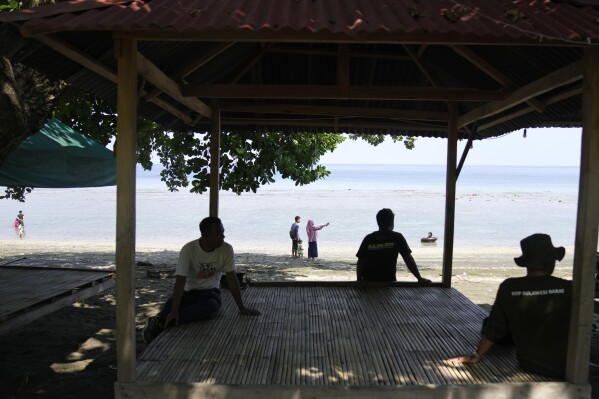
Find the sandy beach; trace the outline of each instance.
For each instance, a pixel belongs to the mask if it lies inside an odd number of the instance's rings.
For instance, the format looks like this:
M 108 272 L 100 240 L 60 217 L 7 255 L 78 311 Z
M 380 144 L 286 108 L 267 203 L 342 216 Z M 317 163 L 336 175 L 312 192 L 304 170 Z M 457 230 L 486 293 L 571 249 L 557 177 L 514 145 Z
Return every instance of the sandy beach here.
M 0 337 L 0 386 L 6 387 L 0 391 L 1 398 L 79 398 L 96 399 L 113 397 L 113 383 L 116 378 L 115 331 L 115 292 L 113 288 L 86 300 L 66 307 Z M 243 272 L 253 281 L 301 281 L 306 280 L 347 281 L 355 279 L 355 248 L 329 248 L 323 243 L 320 249 L 321 257 L 314 261 L 291 258 L 289 248 L 283 246 L 266 248 L 235 246 L 237 270 Z M 520 255 L 518 247 L 504 248 L 455 248 L 451 284 L 478 305 L 488 308 L 493 302 L 498 284 L 507 277 L 523 275 L 523 270 L 513 263 L 513 257 Z M 146 348 L 141 338 L 141 330 L 146 317 L 157 313 L 161 305 L 170 295 L 174 280 L 171 276 L 176 264 L 179 246 L 137 244 L 136 295 L 137 352 L 141 353 Z M 109 266 L 114 264 L 114 244 L 17 240 L 0 240 L 0 265 L 25 257 L 29 260 L 57 260 L 66 263 Z M 412 249 L 422 275 L 434 281 L 441 281 L 442 247 L 423 245 Z M 566 256 L 556 269 L 555 276 L 571 279 L 573 248 L 567 248 Z M 416 281 L 402 264 L 397 280 Z M 93 390 L 89 385 L 93 380 Z

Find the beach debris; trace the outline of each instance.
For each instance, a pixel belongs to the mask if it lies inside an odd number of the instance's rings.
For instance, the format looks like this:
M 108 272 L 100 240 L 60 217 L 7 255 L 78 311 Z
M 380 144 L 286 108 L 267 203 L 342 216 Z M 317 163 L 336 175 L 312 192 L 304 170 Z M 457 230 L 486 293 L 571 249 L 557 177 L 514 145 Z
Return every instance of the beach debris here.
M 154 265 L 150 262 L 142 261 L 137 261 L 136 264 L 138 266 L 152 266 Z
M 161 279 L 172 278 L 175 276 L 175 270 L 147 270 L 146 273 L 147 278 L 157 279 Z

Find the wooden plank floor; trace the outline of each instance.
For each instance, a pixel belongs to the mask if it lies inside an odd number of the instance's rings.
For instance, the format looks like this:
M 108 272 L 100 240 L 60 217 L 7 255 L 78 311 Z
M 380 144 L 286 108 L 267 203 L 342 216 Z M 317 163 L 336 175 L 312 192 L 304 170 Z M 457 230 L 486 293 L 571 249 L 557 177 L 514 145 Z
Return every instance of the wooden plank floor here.
M 8 265 L 10 266 L 0 266 L 0 334 L 23 325 L 69 304 L 82 300 L 114 286 L 113 272 L 104 270 L 66 268 L 41 266 Z
M 251 287 L 243 292 L 246 305 L 263 311 L 260 317 L 239 317 L 229 292 L 223 291 L 224 306 L 219 315 L 211 320 L 172 328 L 159 336 L 138 359 L 137 382 L 142 384 L 171 383 L 205 383 L 217 385 L 319 386 L 378 387 L 469 384 L 524 383 L 549 381 L 543 377 L 526 373 L 518 368 L 514 353 L 508 349 L 497 347 L 476 367 L 449 364 L 443 360 L 457 354 L 471 353 L 479 341 L 481 323 L 486 313 L 456 290 L 434 287 L 416 288 L 341 286 L 275 286 L 271 287 Z

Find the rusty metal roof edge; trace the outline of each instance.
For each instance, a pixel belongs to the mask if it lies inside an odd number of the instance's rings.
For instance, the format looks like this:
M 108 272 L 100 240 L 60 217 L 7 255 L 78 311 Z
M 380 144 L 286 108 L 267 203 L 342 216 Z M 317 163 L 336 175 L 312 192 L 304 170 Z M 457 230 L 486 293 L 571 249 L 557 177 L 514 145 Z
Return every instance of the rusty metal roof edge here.
M 303 17 L 291 15 L 289 11 L 282 11 L 276 0 L 263 0 L 263 5 L 268 8 L 276 7 L 278 11 L 274 16 L 257 18 L 245 15 L 241 21 L 225 13 L 218 12 L 201 23 L 201 28 L 197 27 L 196 14 L 181 19 L 171 6 L 166 8 L 167 0 L 144 1 L 140 0 L 78 0 L 47 5 L 0 16 L 0 22 L 23 22 L 22 34 L 29 36 L 61 31 L 119 31 L 134 36 L 145 34 L 153 35 L 155 39 L 176 40 L 224 40 L 234 38 L 253 40 L 265 40 L 275 34 L 277 41 L 291 40 L 316 41 L 369 41 L 379 39 L 383 42 L 443 44 L 517 44 L 554 45 L 558 44 L 584 46 L 595 44 L 599 41 L 599 29 L 592 32 L 583 29 L 576 31 L 561 23 L 552 29 L 546 29 L 536 32 L 534 27 L 520 26 L 520 21 L 510 21 L 500 14 L 486 15 L 484 9 L 480 14 L 485 21 L 489 18 L 495 22 L 482 29 L 476 29 L 478 25 L 459 20 L 449 23 L 441 16 L 430 14 L 433 24 L 414 23 L 407 26 L 400 17 L 408 11 L 401 7 L 390 25 L 387 14 L 373 13 L 374 22 L 363 26 L 338 26 L 332 27 L 321 19 L 316 24 L 307 14 Z M 222 11 L 222 5 L 228 2 L 210 1 L 190 1 L 185 4 L 191 6 L 215 7 L 212 3 L 220 4 L 214 11 Z M 538 13 L 533 20 L 539 20 L 542 26 L 553 25 L 557 22 L 545 13 Z M 572 14 L 596 20 L 598 13 L 592 8 L 588 8 L 588 13 L 577 10 Z M 328 11 L 345 16 L 350 5 L 341 6 L 342 2 Z M 562 8 L 568 16 L 573 10 L 565 4 L 553 4 L 553 8 Z M 106 18 L 98 18 L 98 13 L 86 11 L 98 10 L 106 8 Z M 387 4 L 385 0 L 369 0 L 370 5 Z M 498 7 L 510 3 L 510 0 L 496 0 Z M 142 9 L 146 12 L 139 16 L 134 12 Z M 230 2 L 239 7 L 245 2 Z M 315 11 L 322 11 L 316 6 Z

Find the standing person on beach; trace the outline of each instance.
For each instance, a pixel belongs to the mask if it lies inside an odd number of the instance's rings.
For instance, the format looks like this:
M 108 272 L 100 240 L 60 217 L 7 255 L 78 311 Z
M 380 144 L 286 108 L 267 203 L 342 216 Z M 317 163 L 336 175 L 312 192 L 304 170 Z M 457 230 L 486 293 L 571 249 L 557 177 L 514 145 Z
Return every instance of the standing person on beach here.
M 19 210 L 19 213 L 18 213 L 16 218 L 18 221 L 19 226 L 24 226 L 24 215 L 22 211 L 23 210 Z
M 220 219 L 216 217 L 207 217 L 200 222 L 201 237 L 188 243 L 181 249 L 176 270 L 176 278 L 172 296 L 166 303 L 158 315 L 147 319 L 142 334 L 145 343 L 149 343 L 153 340 L 167 327 L 171 324 L 188 323 L 209 318 L 219 311 L 221 305 L 220 284 L 221 274 L 225 272 L 229 289 L 239 309 L 239 314 L 256 316 L 261 314 L 258 310 L 247 308 L 243 304 L 241 292 L 235 270 L 234 255 L 232 246 L 224 241 L 224 228 Z
M 397 262 L 398 254 L 400 254 L 409 270 L 417 279 L 421 283 L 429 283 L 432 281 L 421 277 L 416 263 L 411 254 L 411 250 L 402 234 L 394 231 L 394 215 L 391 209 L 384 208 L 377 213 L 376 218 L 379 230 L 365 236 L 356 255 L 358 257 L 357 266 L 357 281 L 396 281 Z
M 294 222 L 291 226 L 290 232 L 290 236 L 292 240 L 292 257 L 296 258 L 297 256 L 298 258 L 298 244 L 300 240 L 299 233 L 299 224 L 301 220 L 300 216 L 295 216 Z
M 521 240 L 522 256 L 513 259 L 517 265 L 526 268 L 526 276 L 517 278 L 509 278 L 500 285 L 489 317 L 484 325 L 482 338 L 474 354 L 448 359 L 453 362 L 469 364 L 476 364 L 493 345 L 509 337 L 515 346 L 520 367 L 526 371 L 564 380 L 566 362 L 572 289 L 572 282 L 552 276 L 557 261 L 561 261 L 565 254 L 565 247 L 553 247 L 550 236 L 545 234 L 534 234 Z
M 328 221 L 326 224 L 318 226 L 315 225 L 312 219 L 309 219 L 306 228 L 308 239 L 308 259 L 314 259 L 318 257 L 317 237 L 318 235 L 317 231 L 329 225 Z
M 24 229 L 24 215 L 21 209 L 19 212 L 14 222 L 14 226 L 18 235 L 21 240 L 25 234 Z

